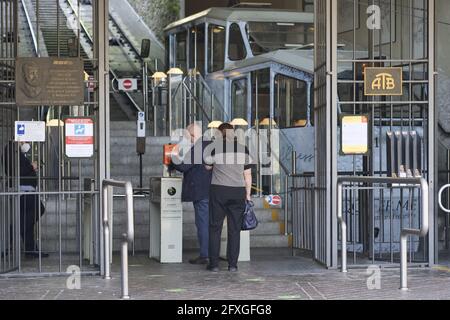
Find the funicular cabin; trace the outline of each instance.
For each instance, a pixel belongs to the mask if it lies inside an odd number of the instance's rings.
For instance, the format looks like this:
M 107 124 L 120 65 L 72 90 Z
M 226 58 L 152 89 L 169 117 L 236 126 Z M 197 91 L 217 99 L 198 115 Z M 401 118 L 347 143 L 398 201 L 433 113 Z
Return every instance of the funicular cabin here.
M 293 137 L 301 135 L 309 142 L 314 140 L 312 105 L 313 60 L 311 51 L 314 38 L 313 14 L 281 10 L 237 8 L 212 8 L 174 23 L 166 27 L 167 39 L 167 65 L 181 70 L 185 76 L 182 84 L 171 86 L 170 131 L 181 128 L 194 121 L 202 121 L 205 128 L 211 123 L 229 121 L 245 129 L 254 129 L 258 133 L 259 144 L 261 148 L 260 156 L 269 158 L 265 165 L 259 166 L 254 178 L 256 182 L 255 191 L 258 195 L 266 194 L 281 193 L 284 187 L 284 177 L 293 172 L 291 154 L 294 150 L 302 161 L 297 168 L 304 171 L 313 171 L 313 142 L 301 147 L 295 145 Z M 264 175 L 264 169 L 271 170 L 271 175 Z M 180 85 L 187 90 L 179 90 Z

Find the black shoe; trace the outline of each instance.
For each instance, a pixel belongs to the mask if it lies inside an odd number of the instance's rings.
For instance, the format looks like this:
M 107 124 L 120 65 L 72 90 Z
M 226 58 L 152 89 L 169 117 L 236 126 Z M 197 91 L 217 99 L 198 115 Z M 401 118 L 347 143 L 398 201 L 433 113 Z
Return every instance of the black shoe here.
M 208 265 L 206 269 L 209 271 L 214 272 L 219 272 L 219 268 L 217 267 L 212 266 Z
M 38 259 L 39 257 L 39 253 L 37 252 L 27 252 L 29 253 L 25 253 L 25 257 L 31 259 Z M 41 258 L 48 258 L 49 256 L 49 254 L 45 253 L 41 253 Z
M 208 258 L 202 257 L 198 257 L 194 259 L 190 259 L 189 262 L 190 264 L 194 264 L 201 265 L 208 264 L 209 261 Z
M 236 267 L 228 267 L 228 271 L 231 272 L 237 272 L 238 270 L 238 268 Z

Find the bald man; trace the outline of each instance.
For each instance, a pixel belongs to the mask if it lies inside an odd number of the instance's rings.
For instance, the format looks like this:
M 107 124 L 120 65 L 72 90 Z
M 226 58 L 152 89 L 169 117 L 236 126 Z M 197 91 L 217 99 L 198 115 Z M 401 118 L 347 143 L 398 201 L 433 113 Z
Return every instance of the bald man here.
M 208 246 L 209 240 L 209 190 L 212 176 L 211 172 L 207 170 L 203 164 L 203 152 L 208 143 L 202 139 L 202 128 L 196 124 L 192 124 L 187 127 L 187 131 L 191 144 L 190 150 L 182 158 L 179 154 L 172 157 L 172 167 L 183 174 L 182 202 L 192 202 L 195 210 L 195 221 L 197 230 L 197 234 L 200 250 L 198 257 L 188 260 L 192 264 L 208 264 L 208 254 L 209 250 Z

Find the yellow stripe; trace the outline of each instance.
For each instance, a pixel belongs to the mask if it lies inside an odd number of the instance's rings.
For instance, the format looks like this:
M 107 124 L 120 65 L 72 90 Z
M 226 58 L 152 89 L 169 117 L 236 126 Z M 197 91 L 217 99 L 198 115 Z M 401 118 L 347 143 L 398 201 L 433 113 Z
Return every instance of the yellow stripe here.
M 280 222 L 279 224 L 280 230 L 280 234 L 284 234 L 285 228 L 285 224 L 284 222 Z
M 441 271 L 449 272 L 450 274 L 450 268 L 446 266 L 434 266 L 433 269 Z
M 272 210 L 272 221 L 278 221 L 279 219 L 279 214 L 277 210 Z

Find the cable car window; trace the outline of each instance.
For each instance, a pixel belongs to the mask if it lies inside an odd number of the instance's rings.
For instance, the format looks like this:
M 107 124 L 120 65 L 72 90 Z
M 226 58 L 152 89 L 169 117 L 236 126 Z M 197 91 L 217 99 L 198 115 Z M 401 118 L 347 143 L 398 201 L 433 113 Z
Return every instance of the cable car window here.
M 235 61 L 241 60 L 245 59 L 246 55 L 246 51 L 244 41 L 243 41 L 241 32 L 238 24 L 234 23 L 230 26 L 229 44 L 228 55 L 230 60 Z
M 175 40 L 176 42 L 175 47 L 176 45 L 175 52 L 176 56 L 175 61 L 175 66 L 181 69 L 186 72 L 187 70 L 187 33 L 185 32 L 181 32 L 176 34 L 176 38 Z
M 193 47 L 193 56 L 191 59 L 196 60 L 194 65 L 197 71 L 198 71 L 203 75 L 205 75 L 205 24 L 197 25 L 194 30 L 193 28 L 194 35 L 196 39 L 195 45 L 191 46 Z
M 214 72 L 219 71 L 224 69 L 225 55 L 225 28 L 222 26 L 214 25 L 210 24 L 208 28 L 208 61 L 209 59 L 208 68 L 208 72 Z
M 314 44 L 314 27 L 312 23 L 286 23 L 264 22 L 249 22 L 247 25 L 247 36 L 254 56 L 281 49 L 290 49 L 300 48 Z
M 252 126 L 256 125 L 256 119 L 261 123 L 266 119 L 270 117 L 270 69 L 265 69 L 252 72 L 252 109 L 250 122 Z
M 247 119 L 248 105 L 247 101 L 248 93 L 247 78 L 242 78 L 232 82 L 232 118 L 238 118 Z
M 275 78 L 275 119 L 280 129 L 294 127 L 303 127 L 307 126 L 309 117 L 308 112 L 308 86 L 306 82 L 288 77 L 283 75 L 277 75 Z

